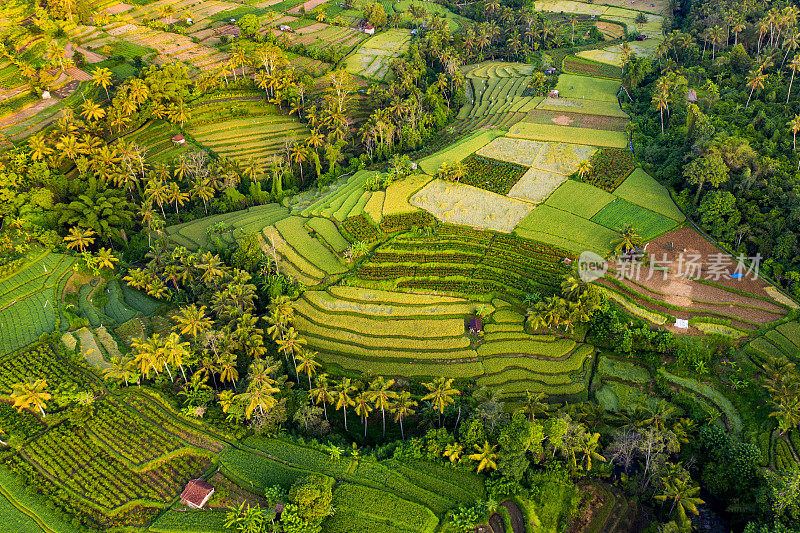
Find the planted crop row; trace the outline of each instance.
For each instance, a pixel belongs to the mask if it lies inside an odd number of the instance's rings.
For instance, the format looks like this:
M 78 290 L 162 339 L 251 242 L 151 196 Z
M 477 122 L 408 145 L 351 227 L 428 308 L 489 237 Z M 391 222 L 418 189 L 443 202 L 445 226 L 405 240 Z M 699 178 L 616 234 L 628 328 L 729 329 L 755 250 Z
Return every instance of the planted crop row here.
M 741 432 L 743 426 L 740 416 L 731 402 L 721 393 L 713 387 L 694 379 L 681 377 L 670 373 L 663 369 L 659 369 L 659 374 L 667 380 L 712 402 L 716 407 L 725 417 L 731 429 L 737 433 Z
M 380 229 L 370 222 L 365 215 L 361 214 L 360 215 L 346 219 L 342 225 L 343 235 L 350 240 L 354 242 L 359 242 L 370 243 L 379 240 L 382 235 Z
M 635 165 L 633 157 L 633 153 L 629 150 L 620 148 L 604 148 L 593 155 L 590 160 L 592 167 L 585 179 L 586 182 L 606 191 L 612 192 L 633 172 Z
M 459 182 L 470 185 L 503 195 L 507 194 L 528 169 L 528 167 L 480 156 L 473 154 L 464 161 L 464 175 Z
M 438 520 L 431 510 L 423 505 L 405 500 L 384 491 L 350 483 L 342 483 L 334 490 L 333 503 L 334 507 L 355 509 L 358 514 L 363 514 L 368 517 L 386 521 L 393 523 L 411 531 L 422 533 L 432 533 L 438 524 Z
M 178 450 L 184 445 L 177 437 L 146 421 L 139 417 L 135 416 L 118 400 L 112 397 L 108 397 L 95 405 L 94 417 L 90 419 L 86 427 L 87 431 L 92 435 L 99 445 L 128 464 L 136 466 L 142 465 L 170 452 Z
M 436 226 L 436 219 L 431 214 L 425 211 L 420 210 L 409 213 L 405 213 L 386 215 L 380 225 L 382 231 L 389 233 L 411 229 L 417 227 Z
M 14 384 L 22 382 L 28 379 L 44 379 L 52 386 L 58 386 L 74 384 L 80 391 L 94 388 L 94 381 L 51 348 L 50 344 L 41 344 L 41 345 L 19 352 L 15 355 L 4 359 L 0 361 L 0 391 L 10 392 Z
M 188 455 L 177 457 L 145 473 L 132 471 L 101 448 L 81 429 L 62 424 L 28 444 L 24 449 L 25 454 L 47 475 L 70 492 L 72 497 L 88 501 L 96 507 L 110 512 L 131 501 L 143 499 L 155 502 L 167 502 L 177 494 L 184 483 L 207 468 L 208 459 Z

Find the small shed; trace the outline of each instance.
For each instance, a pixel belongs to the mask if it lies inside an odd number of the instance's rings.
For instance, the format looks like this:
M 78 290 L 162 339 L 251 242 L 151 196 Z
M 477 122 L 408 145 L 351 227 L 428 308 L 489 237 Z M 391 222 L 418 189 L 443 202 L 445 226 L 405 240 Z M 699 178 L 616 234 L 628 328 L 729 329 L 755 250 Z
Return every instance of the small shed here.
M 696 103 L 698 100 L 697 94 L 695 89 L 689 89 L 687 92 L 686 97 L 686 101 L 689 103 Z
M 545 74 L 550 75 L 555 74 L 557 70 L 555 67 L 550 67 L 544 70 Z
M 51 93 L 48 91 L 43 91 L 42 94 L 41 98 L 45 100 L 50 99 L 51 99 Z
M 477 334 L 483 331 L 483 325 L 482 320 L 478 317 L 474 317 L 469 320 L 469 330 L 471 334 Z
M 292 28 L 285 24 L 281 24 L 278 28 L 280 31 L 285 32 L 291 32 L 293 31 Z
M 550 91 L 549 90 L 548 97 L 553 98 L 558 98 L 559 96 L 559 91 L 555 89 L 554 89 Z
M 367 22 L 367 23 L 363 24 L 362 29 L 362 31 L 366 34 L 370 35 L 374 35 L 375 31 L 375 30 L 374 26 L 373 26 Z
M 200 479 L 194 479 L 189 482 L 184 490 L 181 494 L 180 499 L 181 503 L 189 507 L 196 509 L 200 509 L 205 505 L 209 498 L 213 495 L 215 490 L 214 487 L 205 481 Z
M 686 319 L 682 319 L 676 318 L 675 323 L 675 327 L 677 328 L 684 329 L 688 329 L 689 325 L 689 321 Z
M 183 135 L 181 134 L 177 134 L 171 138 L 172 142 L 176 144 L 185 144 L 185 139 Z

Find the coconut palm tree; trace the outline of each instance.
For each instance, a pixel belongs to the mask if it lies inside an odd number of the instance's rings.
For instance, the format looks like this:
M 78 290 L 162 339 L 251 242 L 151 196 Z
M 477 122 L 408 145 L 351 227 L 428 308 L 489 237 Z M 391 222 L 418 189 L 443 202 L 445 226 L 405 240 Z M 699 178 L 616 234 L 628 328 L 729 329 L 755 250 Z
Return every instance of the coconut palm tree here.
M 422 384 L 431 392 L 421 398 L 424 400 L 430 400 L 433 407 L 438 412 L 439 424 L 441 427 L 441 417 L 447 405 L 455 403 L 453 396 L 459 395 L 459 391 L 451 386 L 454 380 L 441 377 L 431 382 Z
M 484 446 L 474 445 L 476 453 L 469 455 L 468 458 L 478 463 L 477 469 L 477 473 L 480 473 L 485 470 L 489 471 L 497 469 L 497 462 L 498 456 L 496 452 L 497 445 L 492 445 L 486 440 L 483 445 Z
M 173 316 L 173 320 L 177 323 L 171 328 L 182 335 L 188 335 L 195 341 L 202 338 L 203 334 L 211 329 L 214 323 L 212 319 L 206 315 L 206 306 L 198 306 L 194 303 L 187 306 L 181 307 L 179 313 Z
M 463 446 L 457 443 L 450 443 L 445 446 L 443 454 L 444 457 L 448 458 L 451 464 L 460 463 L 462 458 L 463 450 Z
M 797 71 L 800 70 L 800 56 L 795 55 L 788 65 L 792 72 L 790 80 L 790 84 L 787 92 L 787 96 L 786 103 L 788 104 L 791 94 L 791 90 L 794 78 Z
M 324 411 L 325 419 L 328 420 L 327 409 L 327 403 L 333 403 L 335 398 L 333 388 L 327 374 L 322 374 L 315 379 L 315 387 L 309 390 L 309 396 L 317 405 L 322 402 Z
M 390 389 L 395 383 L 394 379 L 387 380 L 383 377 L 379 375 L 370 385 L 370 389 L 368 393 L 370 399 L 375 405 L 375 407 L 381 410 L 382 418 L 382 424 L 383 436 L 385 436 L 385 411 L 391 408 L 391 402 L 398 398 L 398 394 Z
M 592 470 L 592 461 L 594 460 L 603 462 L 607 461 L 604 457 L 598 453 L 600 433 L 583 433 L 583 436 L 579 439 L 577 444 L 573 448 L 573 452 L 582 455 L 581 465 L 587 472 Z
M 404 435 L 403 420 L 408 416 L 415 414 L 415 408 L 418 404 L 412 397 L 409 391 L 400 391 L 390 410 L 395 415 L 394 420 L 399 423 L 401 431 L 401 437 L 404 441 Z
M 793 150 L 796 151 L 796 136 L 799 131 L 800 133 L 800 114 L 796 114 L 793 119 L 787 122 L 787 126 L 789 126 L 791 131 L 793 135 Z
M 277 339 L 276 342 L 281 350 L 283 351 L 284 355 L 291 354 L 293 360 L 295 372 L 295 376 L 297 376 L 298 372 L 295 354 L 308 342 L 300 337 L 300 333 L 291 326 L 285 331 L 285 332 L 282 338 Z
M 642 242 L 641 238 L 632 226 L 628 224 L 623 227 L 619 232 L 619 237 L 611 243 L 615 245 L 614 252 L 615 254 L 624 253 L 633 249 L 638 246 L 640 246 Z
M 749 103 L 755 90 L 758 89 L 760 90 L 764 88 L 767 75 L 763 73 L 761 67 L 755 71 L 751 70 L 746 79 L 746 86 L 751 89 L 748 97 L 745 109 L 749 108 Z
M 660 114 L 661 124 L 661 134 L 664 135 L 664 110 L 668 111 L 669 95 L 668 89 L 664 85 L 661 88 L 656 90 L 653 95 L 651 101 L 658 110 Z
M 298 350 L 297 359 L 301 362 L 297 367 L 297 371 L 306 374 L 308 378 L 309 390 L 310 390 L 312 386 L 311 382 L 312 376 L 316 375 L 318 370 L 322 365 L 315 359 L 317 352 L 302 348 Z
M 111 70 L 105 67 L 96 69 L 93 73 L 92 78 L 93 85 L 102 87 L 105 91 L 107 95 L 107 98 L 111 99 L 108 92 L 108 88 L 111 86 L 113 74 Z
M 367 431 L 367 420 L 370 413 L 374 410 L 371 399 L 371 396 L 368 391 L 363 391 L 358 394 L 354 400 L 356 414 L 362 417 L 364 426 L 364 437 L 366 437 Z
M 691 526 L 687 513 L 699 515 L 697 506 L 706 503 L 696 495 L 700 492 L 700 487 L 695 485 L 688 476 L 670 476 L 672 477 L 663 479 L 664 483 L 663 493 L 655 496 L 656 500 L 664 502 L 668 501 L 672 501 L 672 508 L 670 514 L 677 511 L 678 524 L 683 528 L 687 529 Z
M 26 382 L 14 384 L 10 397 L 14 402 L 14 407 L 21 411 L 23 409 L 39 409 L 43 418 L 46 416 L 44 409 L 46 408 L 46 402 L 52 398 L 52 395 L 46 392 L 47 382 L 45 379 L 31 379 Z
M 105 110 L 98 104 L 92 100 L 87 100 L 81 106 L 82 110 L 80 115 L 90 121 L 97 121 L 105 117 Z
M 336 409 L 342 409 L 344 419 L 345 431 L 348 431 L 347 422 L 347 407 L 355 405 L 352 395 L 357 391 L 356 387 L 352 385 L 350 378 L 343 378 L 337 382 L 334 388 L 334 392 L 336 403 Z
M 592 164 L 587 160 L 583 160 L 579 163 L 578 170 L 579 176 L 583 179 L 588 176 L 592 169 Z
M 96 232 L 91 229 L 84 229 L 76 227 L 72 227 L 69 231 L 68 235 L 64 237 L 64 240 L 67 244 L 67 248 L 72 249 L 76 249 L 82 252 L 94 243 Z

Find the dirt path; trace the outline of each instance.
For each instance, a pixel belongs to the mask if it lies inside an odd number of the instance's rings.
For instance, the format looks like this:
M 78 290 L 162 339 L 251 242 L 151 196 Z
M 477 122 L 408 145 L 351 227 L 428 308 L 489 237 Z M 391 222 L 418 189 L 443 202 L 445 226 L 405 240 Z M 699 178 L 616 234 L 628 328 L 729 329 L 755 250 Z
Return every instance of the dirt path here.
M 519 506 L 514 502 L 510 500 L 506 500 L 500 504 L 509 512 L 511 522 L 511 526 L 513 533 L 526 533 L 526 527 L 523 513 Z
M 489 524 L 493 533 L 506 533 L 505 526 L 504 522 L 501 515 L 497 513 L 493 513 L 489 519 Z

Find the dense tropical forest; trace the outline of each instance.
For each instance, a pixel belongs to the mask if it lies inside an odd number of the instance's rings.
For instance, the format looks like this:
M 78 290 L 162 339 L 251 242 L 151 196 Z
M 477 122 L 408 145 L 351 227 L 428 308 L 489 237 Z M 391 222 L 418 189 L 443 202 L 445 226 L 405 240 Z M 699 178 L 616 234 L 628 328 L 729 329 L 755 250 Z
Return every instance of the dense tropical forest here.
M 11 0 L 0 6 L 0 518 L 10 531 L 55 533 L 88 531 L 352 533 L 724 532 L 777 533 L 800 531 L 800 242 L 800 156 L 795 139 L 800 131 L 800 7 L 780 1 L 486 0 L 472 2 L 343 0 Z

